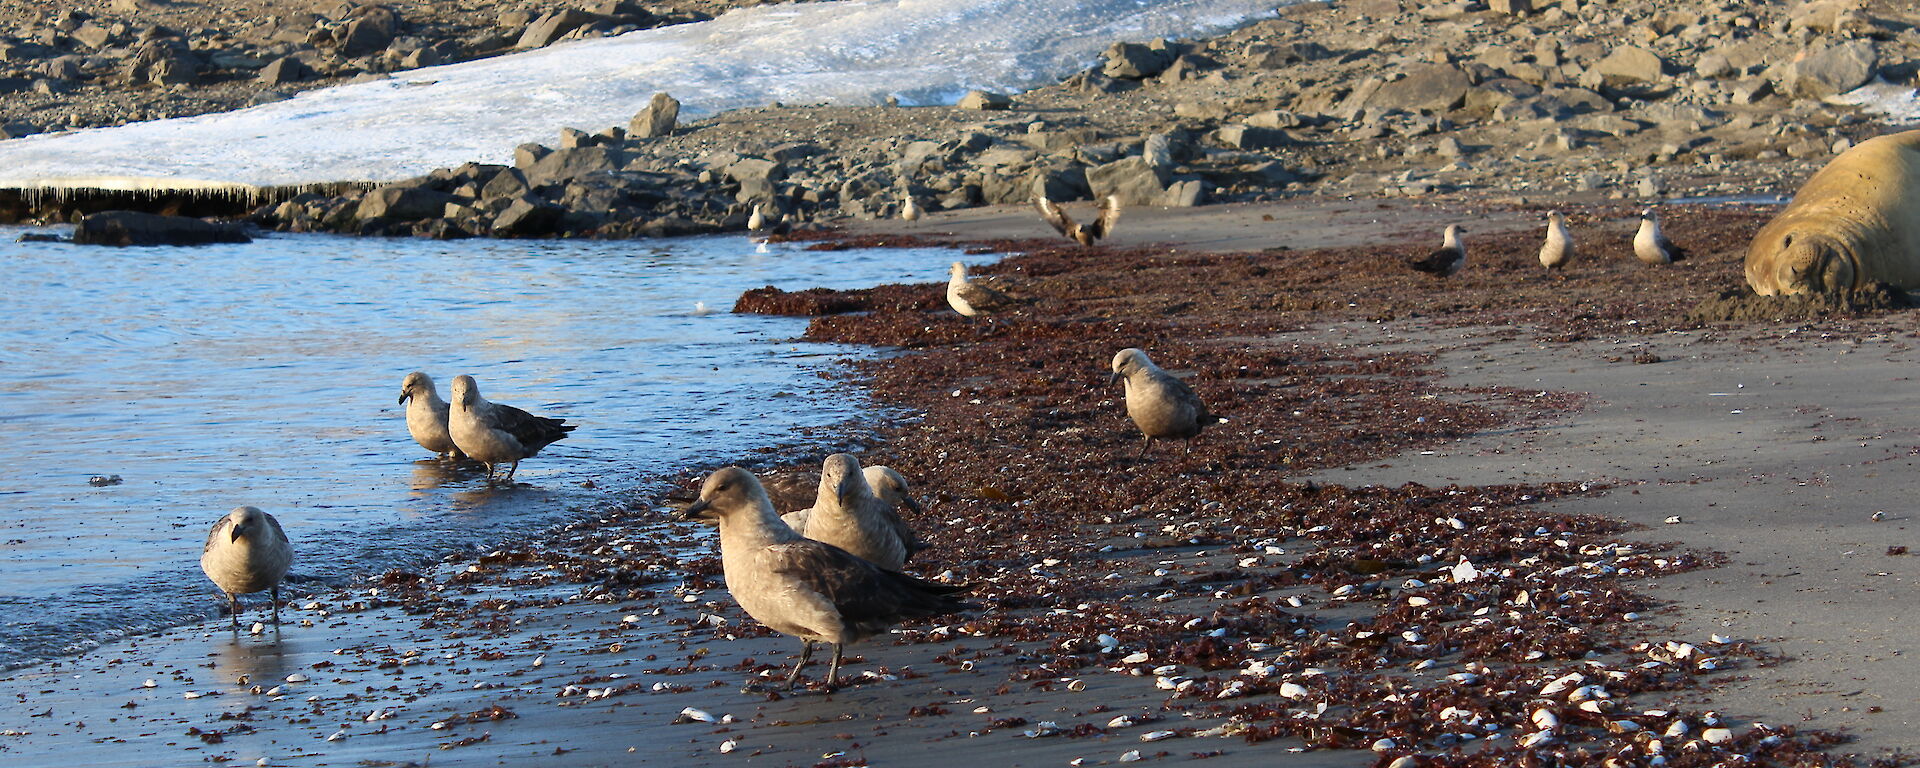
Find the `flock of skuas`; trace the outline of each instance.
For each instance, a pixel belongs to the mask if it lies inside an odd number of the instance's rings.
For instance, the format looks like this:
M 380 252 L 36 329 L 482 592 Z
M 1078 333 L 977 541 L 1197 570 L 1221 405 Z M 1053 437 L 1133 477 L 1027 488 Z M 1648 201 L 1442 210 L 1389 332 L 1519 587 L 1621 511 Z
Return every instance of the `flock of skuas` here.
M 1646 208 L 1641 215 L 1639 227 L 1632 241 L 1633 251 L 1637 259 L 1650 266 L 1668 265 L 1685 259 L 1689 253 L 1668 240 L 1662 231 L 1658 211 Z M 1450 277 L 1464 267 L 1467 259 L 1466 249 L 1459 236 L 1465 231 L 1458 225 L 1450 225 L 1444 230 L 1442 247 L 1425 255 L 1408 259 L 1405 264 L 1412 269 L 1440 277 Z M 1548 214 L 1545 239 L 1538 255 L 1540 263 L 1548 270 L 1558 272 L 1574 261 L 1579 251 L 1562 213 L 1554 211 Z
M 718 527 L 724 581 L 735 600 L 757 622 L 803 641 L 802 654 L 784 683 L 791 690 L 819 643 L 831 644 L 834 653 L 825 683 L 829 690 L 838 682 L 844 646 L 883 632 L 901 621 L 943 615 L 969 607 L 957 596 L 971 587 L 925 580 L 904 571 L 908 560 L 928 546 L 901 517 L 901 508 L 920 512 L 906 478 L 890 467 L 862 467 L 854 455 L 836 454 L 826 458 L 809 507 L 798 509 L 800 493 L 775 481 L 777 494 L 794 510 L 781 515 L 765 484 L 751 472 L 735 466 L 715 471 L 704 480 L 697 499 L 680 513 L 684 519 L 712 522 Z M 508 468 L 499 479 L 510 483 L 520 461 L 566 436 L 575 426 L 484 399 L 471 375 L 454 379 L 452 403 L 441 399 L 430 376 L 416 371 L 404 377 L 401 396 L 409 432 L 419 445 L 448 461 L 469 460 L 485 464 L 490 484 L 501 466 Z M 292 546 L 277 520 L 255 507 L 240 507 L 215 524 L 202 557 L 203 570 L 227 596 L 238 629 L 239 595 L 269 590 L 273 601 L 273 621 L 278 625 L 279 587 L 293 558 Z M 1120 349 L 1110 361 L 1111 381 L 1123 381 L 1126 412 L 1143 435 L 1142 454 L 1157 440 L 1193 441 L 1206 427 L 1221 421 L 1186 383 L 1156 365 L 1142 349 Z M 976 318 L 1022 304 L 1025 300 L 967 278 L 963 264 L 955 263 L 946 296 L 960 315 Z M 1119 206 L 1109 198 L 1094 224 L 1082 228 L 1043 198 L 1040 209 L 1066 234 L 1084 243 L 1106 235 L 1118 217 Z

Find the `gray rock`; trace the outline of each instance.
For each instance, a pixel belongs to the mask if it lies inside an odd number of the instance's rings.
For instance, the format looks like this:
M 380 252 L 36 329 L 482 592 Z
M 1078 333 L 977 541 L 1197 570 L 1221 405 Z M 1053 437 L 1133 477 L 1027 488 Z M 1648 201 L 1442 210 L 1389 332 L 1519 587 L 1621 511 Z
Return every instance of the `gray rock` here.
M 78 56 L 61 56 L 45 61 L 39 68 L 41 74 L 50 79 L 64 81 L 80 79 L 83 75 L 81 65 L 82 58 Z
M 597 143 L 592 135 L 578 129 L 564 126 L 560 131 L 560 138 L 558 143 L 559 149 L 570 149 L 588 146 L 593 146 Z
M 1304 120 L 1297 114 L 1282 110 L 1271 110 L 1250 115 L 1243 120 L 1246 125 L 1262 128 L 1298 128 L 1305 124 Z
M 515 198 L 495 216 L 491 226 L 492 235 L 521 237 L 550 234 L 564 213 L 563 209 L 527 195 Z
M 1512 15 L 1524 15 L 1532 12 L 1534 8 L 1531 0 L 1489 0 L 1488 8 L 1494 12 Z
M 1472 83 L 1465 70 L 1450 64 L 1423 64 L 1408 68 L 1406 77 L 1380 85 L 1363 103 L 1370 113 L 1397 110 L 1412 112 L 1445 112 L 1461 106 Z
M 311 76 L 312 72 L 302 60 L 289 56 L 274 60 L 260 70 L 258 80 L 263 85 L 272 86 L 301 81 Z
M 770 160 L 758 158 L 744 158 L 727 166 L 724 170 L 725 175 L 740 185 L 740 189 L 736 196 L 736 200 L 742 203 L 771 200 L 774 195 L 776 183 L 785 177 L 785 167 L 781 164 Z
M 1322 45 L 1312 42 L 1291 42 L 1279 45 L 1260 43 L 1249 46 L 1244 56 L 1250 66 L 1272 69 L 1277 69 L 1297 64 L 1329 58 L 1334 54 Z
M 1293 140 L 1285 131 L 1278 129 L 1257 127 L 1241 124 L 1232 124 L 1220 127 L 1214 134 L 1214 140 L 1222 146 L 1246 150 L 1258 150 L 1278 148 L 1294 144 Z
M 361 200 L 355 212 L 355 218 L 363 221 L 378 218 L 383 218 L 401 221 L 412 221 L 441 215 L 448 203 L 457 201 L 452 195 L 429 188 L 408 183 L 404 183 L 377 188 L 368 192 Z
M 129 211 L 107 211 L 85 215 L 77 224 L 72 242 L 79 244 L 117 246 L 174 246 L 219 243 L 245 243 L 251 240 L 239 225 L 209 222 L 189 217 L 159 215 Z
M 569 8 L 544 14 L 527 26 L 514 47 L 522 49 L 540 48 L 548 45 L 574 29 L 597 20 L 594 15 L 577 9 Z
M 619 150 L 605 147 L 577 147 L 568 149 L 556 149 L 524 169 L 528 180 L 534 186 L 543 186 L 590 173 L 619 170 L 624 166 L 626 160 L 625 153 Z
M 531 167 L 540 160 L 550 154 L 554 150 L 541 144 L 528 142 L 516 147 L 514 153 L 514 166 L 521 169 L 526 169 Z
M 656 93 L 651 99 L 649 105 L 638 113 L 631 119 L 627 133 L 634 138 L 650 138 L 670 135 L 675 130 L 681 103 L 666 93 Z
M 1103 199 L 1109 195 L 1117 196 L 1123 205 L 1159 205 L 1168 188 L 1168 177 L 1166 171 L 1155 167 L 1140 157 L 1130 157 L 1087 169 L 1086 173 L 1088 185 L 1094 198 Z
M 1155 133 L 1146 137 L 1142 147 L 1141 157 L 1150 165 L 1156 168 L 1164 170 L 1171 168 L 1174 164 L 1173 141 L 1171 135 L 1166 133 Z
M 1865 84 L 1877 71 L 1878 57 L 1873 41 L 1854 40 L 1821 49 L 1804 51 L 1792 61 L 1775 67 L 1772 78 L 1778 90 L 1787 95 L 1808 98 L 1820 98 L 1846 92 Z
M 393 40 L 393 27 L 374 18 L 363 17 L 352 20 L 339 30 L 336 37 L 341 54 L 350 58 L 372 54 L 384 50 Z
M 961 109 L 984 111 L 1006 110 L 1011 108 L 1013 102 L 1011 98 L 1005 95 L 977 90 L 971 90 L 954 105 Z
M 1592 70 L 1599 75 L 1603 83 L 1609 86 L 1616 86 L 1659 82 L 1664 75 L 1666 64 L 1662 58 L 1651 50 L 1637 46 L 1626 45 L 1616 48 L 1604 58 L 1594 64 Z
M 1106 76 L 1126 80 L 1141 80 L 1159 74 L 1170 66 L 1175 58 L 1172 51 L 1135 43 L 1116 42 L 1104 52 L 1105 62 L 1101 70 Z
M 36 125 L 29 123 L 13 121 L 0 124 L 0 139 L 11 139 L 41 133 L 42 129 Z
M 1160 197 L 1158 204 L 1169 207 L 1194 207 L 1199 205 L 1204 201 L 1207 189 L 1206 181 L 1197 178 L 1173 182 Z
M 108 29 L 88 21 L 69 34 L 73 39 L 88 48 L 97 50 L 105 47 L 111 42 L 113 35 Z
M 517 168 L 508 168 L 497 173 L 480 188 L 479 198 L 483 200 L 492 200 L 517 197 L 526 194 L 531 188 L 524 173 Z

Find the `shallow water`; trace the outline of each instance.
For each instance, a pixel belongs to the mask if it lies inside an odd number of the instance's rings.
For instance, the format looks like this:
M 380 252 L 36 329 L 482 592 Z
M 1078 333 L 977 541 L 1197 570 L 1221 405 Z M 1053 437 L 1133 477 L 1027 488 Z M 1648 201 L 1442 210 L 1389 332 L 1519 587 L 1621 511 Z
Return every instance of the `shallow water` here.
M 735 236 L 640 242 L 437 241 L 280 235 L 246 245 L 129 249 L 12 242 L 18 231 L 0 231 L 12 284 L 0 297 L 0 426 L 0 667 L 79 650 L 125 634 L 213 614 L 218 601 L 196 564 L 209 525 L 231 507 L 252 503 L 278 516 L 297 547 L 294 575 L 330 580 L 498 539 L 610 498 L 644 474 L 728 458 L 859 414 L 864 400 L 818 375 L 831 360 L 864 350 L 790 342 L 805 321 L 728 313 L 741 291 L 763 285 L 844 287 L 943 280 L 953 252 L 926 248 L 806 252 L 790 246 L 759 247 Z M 580 424 L 579 430 L 520 467 L 521 487 L 489 491 L 480 472 L 446 468 L 409 439 L 397 400 L 401 378 L 416 368 L 431 373 L 447 395 L 453 375 L 471 372 L 488 398 Z M 95 475 L 122 477 L 119 485 L 90 486 Z

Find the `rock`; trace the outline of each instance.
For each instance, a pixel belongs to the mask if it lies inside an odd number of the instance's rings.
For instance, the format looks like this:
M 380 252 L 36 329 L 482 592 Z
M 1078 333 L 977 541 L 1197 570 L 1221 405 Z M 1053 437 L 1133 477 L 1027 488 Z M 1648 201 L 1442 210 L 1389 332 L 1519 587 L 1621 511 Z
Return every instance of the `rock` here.
M 1176 58 L 1170 50 L 1134 43 L 1117 42 L 1104 51 L 1105 62 L 1101 70 L 1106 76 L 1127 80 L 1140 80 L 1157 75 L 1168 68 Z
M 560 131 L 560 138 L 558 143 L 559 149 L 570 149 L 589 146 L 593 146 L 597 143 L 592 135 L 578 129 L 564 126 Z
M 1694 67 L 1694 72 L 1696 76 L 1709 79 L 1723 78 L 1736 74 L 1736 70 L 1727 57 L 1716 52 L 1710 52 L 1700 56 L 1696 61 Z
M 1166 133 L 1156 133 L 1148 136 L 1143 142 L 1141 156 L 1148 164 L 1163 171 L 1170 169 L 1174 164 L 1173 141 L 1171 135 Z
M 1168 181 L 1166 171 L 1155 167 L 1142 157 L 1130 157 L 1087 169 L 1086 174 L 1092 197 L 1102 199 L 1109 195 L 1117 196 L 1123 205 L 1158 205 L 1166 192 Z
M 301 59 L 288 56 L 274 60 L 260 70 L 258 80 L 263 85 L 272 86 L 301 81 L 311 76 L 312 72 Z
M 1248 64 L 1255 67 L 1276 69 L 1303 63 L 1329 58 L 1334 54 L 1319 43 L 1309 42 L 1291 42 L 1279 45 L 1271 45 L 1262 43 L 1249 46 L 1244 55 Z
M 1010 97 L 1000 94 L 977 90 L 971 90 L 954 105 L 961 109 L 984 111 L 1004 110 L 1012 108 L 1012 101 Z
M 1530 13 L 1534 10 L 1532 0 L 1490 0 L 1487 7 L 1494 12 L 1512 15 L 1524 15 Z
M 491 230 L 494 236 L 535 236 L 551 233 L 565 212 L 560 208 L 528 195 L 522 195 L 512 200 L 493 220 Z
M 355 212 L 355 218 L 363 221 L 380 218 L 402 221 L 410 221 L 440 216 L 448 203 L 455 202 L 455 198 L 449 194 L 409 183 L 404 183 L 377 188 L 368 192 L 361 200 Z
M 529 142 L 516 147 L 514 153 L 514 166 L 521 169 L 528 169 L 543 158 L 550 154 L 553 150 L 541 144 Z
M 1175 182 L 1169 186 L 1159 199 L 1158 204 L 1169 207 L 1194 207 L 1199 205 L 1204 201 L 1206 190 L 1206 182 L 1200 179 L 1188 179 Z
M 42 129 L 38 126 L 30 123 L 11 121 L 0 125 L 0 139 L 11 139 L 41 133 Z
M 524 173 L 517 168 L 508 168 L 497 173 L 480 188 L 479 197 L 483 200 L 491 200 L 517 197 L 526 194 L 531 188 Z
M 558 149 L 540 158 L 525 170 L 526 177 L 533 186 L 543 186 L 590 173 L 617 170 L 623 167 L 626 160 L 625 153 L 619 150 L 605 147 L 579 147 L 568 149 Z
M 129 211 L 107 211 L 85 215 L 78 223 L 72 241 L 77 244 L 124 246 L 196 245 L 218 243 L 246 243 L 251 241 L 239 225 L 209 222 L 189 217 L 159 215 Z
M 516 48 L 525 49 L 540 48 L 550 44 L 572 30 L 596 20 L 596 16 L 577 9 L 569 8 L 544 14 L 527 26 L 515 45 Z
M 40 73 L 52 80 L 67 81 L 79 79 L 83 76 L 81 65 L 82 58 L 77 56 L 62 56 L 47 60 L 40 66 Z
M 114 35 L 106 28 L 88 21 L 69 34 L 75 41 L 91 49 L 100 49 L 106 47 L 111 41 Z
M 1820 98 L 1846 92 L 1865 84 L 1877 71 L 1878 57 L 1873 41 L 1853 40 L 1821 49 L 1805 49 L 1791 61 L 1775 68 L 1772 79 L 1779 91 L 1790 96 L 1809 98 Z
M 1243 120 L 1246 125 L 1261 128 L 1297 128 L 1306 124 L 1299 115 L 1283 110 L 1272 110 L 1250 115 Z
M 337 32 L 336 38 L 341 54 L 350 58 L 372 54 L 384 50 L 393 40 L 393 26 L 389 23 L 383 23 L 376 18 L 356 18 L 349 22 Z
M 1462 105 L 1472 84 L 1466 72 L 1459 67 L 1449 64 L 1422 64 L 1409 67 L 1406 77 L 1382 84 L 1365 99 L 1364 106 L 1369 113 L 1399 110 L 1411 112 L 1446 112 Z
M 1223 146 L 1246 150 L 1257 150 L 1278 148 L 1294 144 L 1292 138 L 1281 129 L 1256 127 L 1242 124 L 1233 124 L 1220 127 L 1214 134 L 1215 141 Z
M 639 112 L 629 121 L 628 134 L 635 138 L 650 138 L 670 135 L 677 126 L 677 119 L 681 104 L 667 93 L 656 93 L 651 99 L 648 106 Z
M 1593 65 L 1592 70 L 1598 74 L 1604 84 L 1615 87 L 1641 83 L 1652 83 L 1660 81 L 1665 72 L 1665 62 L 1659 55 L 1645 48 L 1627 45 L 1616 48 L 1604 58 Z
M 739 184 L 740 189 L 736 196 L 736 201 L 744 203 L 771 200 L 775 190 L 774 184 L 785 177 L 785 168 L 782 164 L 762 158 L 744 158 L 727 165 L 724 170 L 725 175 Z
M 141 45 L 127 62 L 127 77 L 134 82 L 149 82 L 160 85 L 177 85 L 198 83 L 202 63 L 191 53 L 166 42 L 155 41 Z

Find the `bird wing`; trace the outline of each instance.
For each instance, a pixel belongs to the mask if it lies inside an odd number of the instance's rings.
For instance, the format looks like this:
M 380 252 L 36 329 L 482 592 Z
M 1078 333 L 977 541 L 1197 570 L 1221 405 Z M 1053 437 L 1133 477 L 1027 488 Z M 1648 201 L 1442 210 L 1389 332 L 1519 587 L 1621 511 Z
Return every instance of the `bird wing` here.
M 215 543 L 224 535 L 230 535 L 226 533 L 236 524 L 231 516 L 223 516 L 213 527 L 203 548 L 203 553 L 210 551 L 214 548 Z
M 545 446 L 565 437 L 578 426 L 565 424 L 563 419 L 536 416 L 512 406 L 490 402 L 485 421 L 490 427 L 504 431 L 514 436 L 528 452 L 529 458 Z
M 1201 428 L 1217 422 L 1217 417 L 1212 414 L 1204 402 L 1187 382 L 1169 374 L 1165 376 L 1168 393 L 1176 402 L 1193 410 L 1197 424 Z
M 1046 198 L 1042 196 L 1036 198 L 1036 204 L 1042 218 L 1062 235 L 1072 237 L 1074 231 L 1077 227 L 1072 218 Z
M 930 545 L 919 537 L 901 516 L 896 508 L 890 505 L 884 505 L 884 510 L 880 513 L 882 519 L 899 540 L 906 552 L 905 559 L 910 559 L 917 552 L 927 549 Z
M 794 471 L 768 475 L 761 477 L 762 485 L 776 511 L 790 512 L 811 507 L 815 500 L 820 479 L 819 472 Z
M 904 619 L 921 618 L 952 612 L 965 607 L 953 594 L 971 587 L 937 584 L 898 572 L 885 570 L 838 547 L 808 539 L 768 546 L 768 561 L 774 572 L 795 580 L 808 589 L 824 596 L 833 603 L 843 622 L 865 634 L 876 632 Z
M 781 515 L 780 519 L 796 532 L 804 536 L 806 527 L 811 518 L 812 508 L 808 507 Z
M 1458 258 L 1458 253 L 1451 249 L 1442 248 L 1434 251 L 1422 257 L 1409 258 L 1406 262 L 1408 266 L 1417 271 L 1444 275 L 1450 264 Z
M 957 290 L 958 295 L 977 310 L 990 312 L 1024 302 L 1013 296 L 983 284 L 976 279 L 968 282 Z
M 1103 201 L 1097 218 L 1087 230 L 1096 239 L 1104 238 L 1111 234 L 1121 215 L 1122 207 L 1117 196 L 1109 195 Z
M 1689 252 L 1685 249 L 1676 245 L 1666 238 L 1663 233 L 1658 239 L 1657 243 L 1662 249 L 1666 251 L 1671 262 L 1678 262 L 1683 260 L 1689 256 Z

